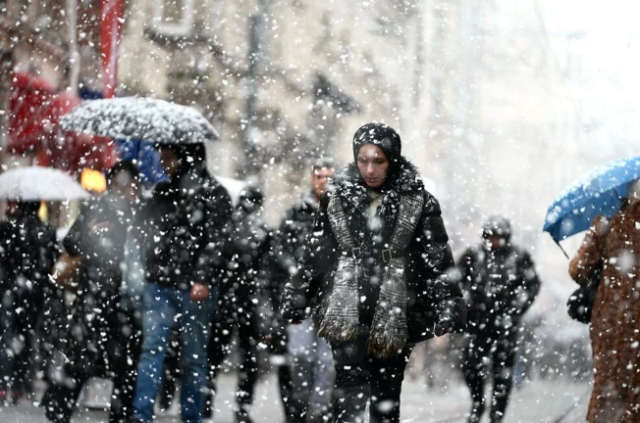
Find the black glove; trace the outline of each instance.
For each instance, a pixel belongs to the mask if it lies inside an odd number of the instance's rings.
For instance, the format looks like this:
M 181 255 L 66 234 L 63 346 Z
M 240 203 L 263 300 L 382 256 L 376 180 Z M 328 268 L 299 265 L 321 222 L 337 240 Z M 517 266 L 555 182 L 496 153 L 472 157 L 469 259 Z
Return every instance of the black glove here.
M 466 306 L 462 298 L 458 297 L 450 297 L 443 300 L 438 304 L 437 309 L 438 322 L 435 328 L 434 332 L 436 336 L 441 336 L 448 333 L 459 332 L 463 332 L 467 325 L 466 318 Z

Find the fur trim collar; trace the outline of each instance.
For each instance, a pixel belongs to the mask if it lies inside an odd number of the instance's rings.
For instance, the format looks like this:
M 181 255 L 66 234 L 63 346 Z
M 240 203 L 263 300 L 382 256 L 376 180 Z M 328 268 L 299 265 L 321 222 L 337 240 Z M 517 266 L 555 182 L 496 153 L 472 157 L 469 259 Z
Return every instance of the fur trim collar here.
M 368 199 L 367 188 L 359 173 L 355 163 L 351 163 L 338 172 L 329 189 L 335 195 L 339 195 L 345 202 L 359 209 L 368 204 Z M 413 164 L 401 156 L 400 173 L 393 181 L 387 181 L 381 189 L 382 192 L 391 193 L 398 195 L 404 195 L 415 194 L 424 191 L 425 188 L 417 169 Z

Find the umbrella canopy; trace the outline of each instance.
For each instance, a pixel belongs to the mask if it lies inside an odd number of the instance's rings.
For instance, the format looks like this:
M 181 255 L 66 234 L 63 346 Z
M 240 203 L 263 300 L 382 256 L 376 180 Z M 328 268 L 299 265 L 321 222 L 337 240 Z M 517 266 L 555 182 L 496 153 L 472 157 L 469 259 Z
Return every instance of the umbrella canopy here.
M 211 123 L 199 112 L 193 108 L 157 99 L 133 97 L 123 97 L 88 101 L 84 102 L 62 118 L 61 124 L 62 130 L 80 132 L 120 139 L 136 139 L 165 144 L 194 143 L 213 141 L 219 139 L 219 135 Z
M 603 164 L 580 178 L 563 191 L 548 209 L 543 231 L 549 232 L 556 242 L 588 229 L 593 219 L 600 214 L 611 217 L 619 210 L 622 200 L 626 195 L 629 184 L 640 177 L 640 156 L 635 158 L 621 159 Z
M 55 169 L 43 167 L 32 166 L 13 169 L 0 174 L 0 199 L 23 201 L 49 201 L 66 200 L 89 197 L 91 195 L 81 187 L 73 178 L 61 171 Z

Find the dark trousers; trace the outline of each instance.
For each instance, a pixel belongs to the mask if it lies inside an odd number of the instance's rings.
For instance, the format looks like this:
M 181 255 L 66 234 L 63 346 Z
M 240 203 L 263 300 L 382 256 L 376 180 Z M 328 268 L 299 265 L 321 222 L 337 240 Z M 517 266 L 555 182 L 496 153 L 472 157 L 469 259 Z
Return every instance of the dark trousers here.
M 3 352 L 0 356 L 0 391 L 6 391 L 10 387 L 15 398 L 32 392 L 32 378 L 35 365 L 34 364 L 35 330 L 42 312 L 43 297 L 42 289 L 38 286 L 31 288 L 16 286 L 7 290 L 1 295 L 0 312 L 0 342 Z
M 491 423 L 501 423 L 505 415 L 512 386 L 512 376 L 517 347 L 517 327 L 513 327 L 507 330 L 497 330 L 489 334 L 478 333 L 468 335 L 468 339 L 464 353 L 463 370 L 465 379 L 470 390 L 473 403 L 469 418 L 469 423 L 479 423 L 485 410 L 484 385 L 490 371 L 493 382 L 493 388 L 490 415 Z M 490 360 L 491 364 L 488 370 L 484 362 L 485 358 Z
M 354 423 L 364 421 L 364 410 L 370 399 L 370 423 L 398 423 L 400 419 L 400 397 L 405 368 L 413 345 L 407 345 L 399 355 L 386 359 L 377 358 L 367 353 L 367 342 L 368 334 L 359 334 L 355 341 L 336 344 L 331 344 L 336 370 L 336 378 L 333 410 L 335 423 Z
M 251 293 L 231 289 L 222 295 L 218 304 L 219 308 L 214 319 L 212 330 L 208 344 L 208 359 L 210 384 L 215 395 L 216 377 L 225 358 L 232 350 L 232 337 L 235 332 L 238 336 L 238 351 L 240 360 L 238 376 L 239 380 L 236 395 L 236 401 L 241 411 L 245 411 L 253 402 L 254 389 L 258 379 L 258 368 L 257 345 L 260 339 L 259 329 L 257 319 L 256 305 L 252 303 Z M 210 399 L 212 404 L 214 400 L 213 394 Z M 205 405 L 212 408 L 210 403 Z
M 101 363 L 96 367 L 101 369 L 100 374 L 79 374 L 73 378 L 73 383 L 51 383 L 45 393 L 42 403 L 45 408 L 45 416 L 54 423 L 69 423 L 76 406 L 77 400 L 86 381 L 93 376 L 109 378 L 113 383 L 113 387 L 109 417 L 109 423 L 125 423 L 132 417 L 137 373 L 137 367 L 142 345 L 142 333 L 139 318 L 133 312 L 118 310 L 111 319 L 106 319 L 112 324 L 105 337 L 105 342 L 98 343 L 99 349 L 97 358 Z M 115 327 L 115 321 L 121 324 Z
M 286 324 L 283 319 L 279 318 L 274 329 L 271 334 L 271 341 L 269 347 L 269 352 L 272 357 L 279 357 L 279 359 L 272 360 L 273 365 L 277 366 L 277 373 L 279 388 L 279 392 L 283 407 L 286 423 L 295 423 L 300 415 L 293 399 L 293 385 L 291 377 L 291 368 L 286 357 L 288 353 L 287 348 L 288 338 L 286 328 Z

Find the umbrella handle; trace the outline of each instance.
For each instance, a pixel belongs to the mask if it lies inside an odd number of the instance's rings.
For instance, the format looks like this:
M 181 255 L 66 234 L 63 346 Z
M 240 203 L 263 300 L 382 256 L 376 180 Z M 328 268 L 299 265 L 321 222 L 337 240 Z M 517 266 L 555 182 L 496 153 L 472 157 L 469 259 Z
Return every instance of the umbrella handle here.
M 570 259 L 569 255 L 567 253 L 561 245 L 559 241 L 557 240 L 550 234 L 550 235 L 556 244 L 561 250 L 564 254 L 567 259 Z

